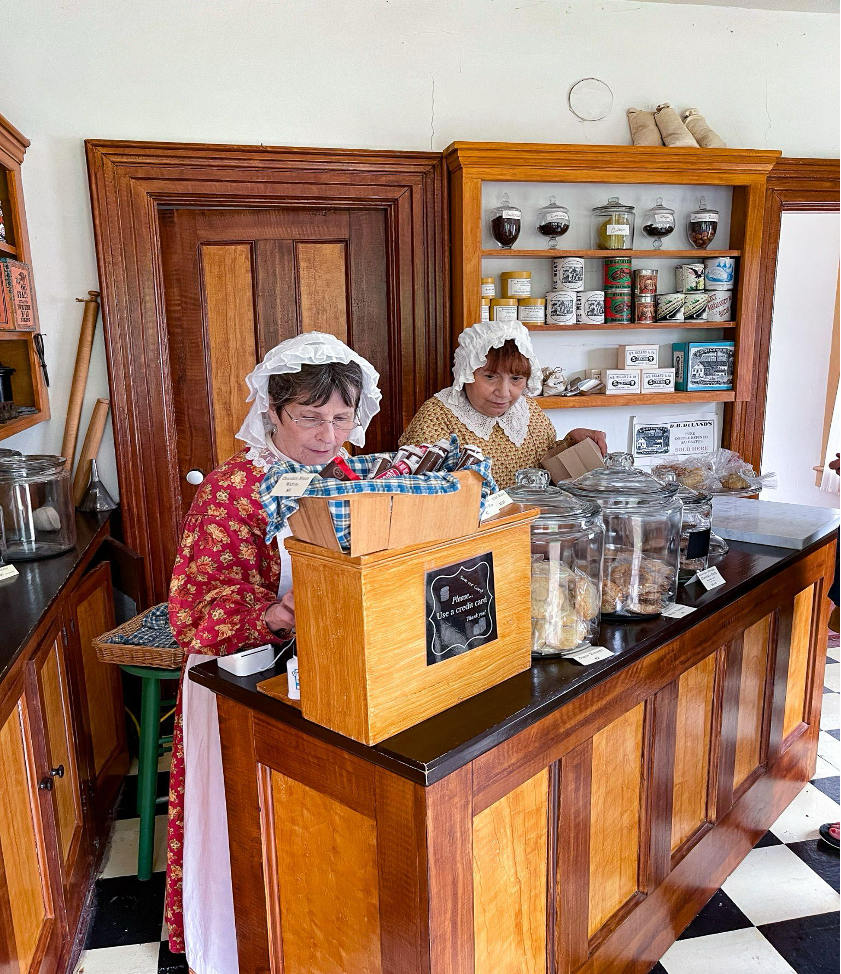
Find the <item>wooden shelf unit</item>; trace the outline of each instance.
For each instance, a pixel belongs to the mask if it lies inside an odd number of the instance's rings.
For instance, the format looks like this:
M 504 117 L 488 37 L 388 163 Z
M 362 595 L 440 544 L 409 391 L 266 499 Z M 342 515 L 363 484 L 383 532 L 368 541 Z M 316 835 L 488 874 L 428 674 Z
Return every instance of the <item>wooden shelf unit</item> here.
M 0 424 L 0 441 L 47 420 L 50 416 L 48 394 L 33 339 L 35 332 L 0 329 L 0 362 L 17 370 L 11 377 L 14 401 L 19 405 L 34 407 L 38 411 Z M 32 264 L 21 181 L 21 168 L 29 141 L 6 119 L 0 116 L 0 204 L 2 208 L 7 240 L 0 242 L 0 258 L 11 258 L 27 263 L 32 270 Z M 35 288 L 33 284 L 33 306 L 35 303 Z
M 583 407 L 633 406 L 646 405 L 664 405 L 692 403 L 731 402 L 735 401 L 735 392 L 731 390 L 719 391 L 661 393 L 647 394 L 610 395 L 604 394 L 550 397 L 537 397 L 536 402 L 544 409 Z
M 595 331 L 608 331 L 641 329 L 652 330 L 691 329 L 731 329 L 736 327 L 736 322 L 716 321 L 704 321 L 686 322 L 633 322 L 625 323 L 607 322 L 603 324 L 578 324 L 562 325 L 521 322 L 527 330 L 536 332 Z
M 603 259 L 619 252 L 592 250 L 508 250 L 483 248 L 482 187 L 487 182 L 708 185 L 729 186 L 733 191 L 728 250 L 637 250 L 620 252 L 625 256 L 655 259 L 695 259 L 726 255 L 740 258 L 734 323 L 696 323 L 698 327 L 725 327 L 734 329 L 736 350 L 733 392 L 611 396 L 562 397 L 557 406 L 645 404 L 649 399 L 660 402 L 746 401 L 750 396 L 755 343 L 760 251 L 766 183 L 769 172 L 780 155 L 779 151 L 764 150 L 455 142 L 444 151 L 450 174 L 452 291 L 454 340 L 464 328 L 480 319 L 480 284 L 483 258 L 547 259 L 567 255 Z M 564 330 L 609 330 L 603 326 L 562 326 Z M 675 327 L 656 322 L 654 328 Z

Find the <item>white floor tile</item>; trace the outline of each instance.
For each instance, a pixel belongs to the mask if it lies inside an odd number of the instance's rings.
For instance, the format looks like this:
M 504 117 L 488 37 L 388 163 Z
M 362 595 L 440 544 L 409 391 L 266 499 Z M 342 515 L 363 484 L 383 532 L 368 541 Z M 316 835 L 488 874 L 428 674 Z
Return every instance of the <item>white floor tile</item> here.
M 839 898 L 833 889 L 806 863 L 784 845 L 753 849 L 721 887 L 755 926 L 838 910 Z
M 841 661 L 841 647 L 829 647 L 827 650 L 827 656 L 831 659 L 835 661 Z
M 160 944 L 156 942 L 143 944 L 112 947 L 83 951 L 74 974 L 157 974 Z
M 824 730 L 838 729 L 841 725 L 841 696 L 832 695 L 829 699 L 825 695 L 820 720 L 820 727 Z
M 840 771 L 826 761 L 822 757 L 818 756 L 816 759 L 816 765 L 814 778 L 837 777 Z
M 794 974 L 793 969 L 757 929 L 749 928 L 712 935 L 676 941 L 662 959 L 661 964 L 669 974 Z
M 817 838 L 820 825 L 826 822 L 838 821 L 841 816 L 841 807 L 828 796 L 811 784 L 807 784 L 804 788 L 773 824 L 771 828 L 772 833 L 782 841 L 788 843 Z
M 831 663 L 827 662 L 824 679 L 824 685 L 837 692 L 841 691 L 841 663 Z
M 137 871 L 137 857 L 139 837 L 139 818 L 116 821 L 105 856 L 100 878 L 111 878 L 119 876 L 135 875 Z M 155 836 L 153 866 L 154 871 L 164 871 L 166 866 L 167 815 L 157 815 L 155 822 Z
M 841 742 L 822 730 L 819 734 L 818 747 L 818 756 L 831 765 L 837 770 L 841 770 Z

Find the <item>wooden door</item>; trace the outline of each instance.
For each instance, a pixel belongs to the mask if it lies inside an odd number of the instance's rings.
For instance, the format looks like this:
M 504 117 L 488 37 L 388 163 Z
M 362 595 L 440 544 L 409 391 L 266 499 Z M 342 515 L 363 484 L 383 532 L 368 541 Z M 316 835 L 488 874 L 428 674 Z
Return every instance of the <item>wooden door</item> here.
M 196 489 L 184 479 L 191 469 L 207 472 L 244 446 L 235 436 L 248 410 L 245 377 L 270 348 L 295 335 L 312 331 L 329 332 L 348 344 L 378 368 L 383 395 L 381 412 L 374 418 L 366 438 L 366 450 L 392 449 L 410 416 L 404 416 L 398 394 L 402 336 L 391 326 L 385 209 L 290 207 L 252 209 L 170 209 L 161 211 L 161 232 L 172 392 L 181 487 L 182 513 L 186 513 Z
M 69 601 L 70 650 L 73 657 L 74 676 L 78 687 L 82 723 L 85 732 L 84 783 L 91 798 L 91 813 L 94 823 L 101 824 L 108 812 L 128 766 L 124 713 L 120 672 L 117 665 L 99 662 L 92 640 L 115 626 L 113 599 L 109 564 L 102 563 L 85 577 L 72 594 Z
M 37 747 L 29 703 L 21 688 L 3 708 L 0 718 L 0 970 L 24 974 L 47 974 L 57 969 L 57 962 L 62 943 L 62 931 L 53 880 L 55 865 L 49 790 L 39 788 L 36 754 Z
M 86 798 L 83 792 L 79 768 L 78 749 L 71 707 L 71 698 L 65 654 L 68 641 L 66 627 L 56 624 L 33 659 L 32 676 L 45 738 L 45 767 L 40 777 L 51 782 L 58 851 L 68 928 L 75 929 L 84 899 L 88 871 L 91 865 L 90 849 L 86 826 Z

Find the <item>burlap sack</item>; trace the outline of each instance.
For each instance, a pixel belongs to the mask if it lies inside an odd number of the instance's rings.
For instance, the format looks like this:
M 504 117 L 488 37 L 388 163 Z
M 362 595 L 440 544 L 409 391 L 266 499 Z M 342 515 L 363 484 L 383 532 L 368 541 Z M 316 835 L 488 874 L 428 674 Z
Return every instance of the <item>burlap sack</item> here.
M 640 110 L 632 108 L 627 110 L 628 121 L 633 144 L 647 146 L 661 146 L 663 142 L 658 128 L 656 124 L 653 112 Z
M 665 103 L 657 107 L 655 114 L 655 120 L 665 145 L 672 147 L 698 147 L 698 143 L 692 134 L 682 122 L 677 112 L 670 107 L 669 103 Z
M 697 108 L 689 108 L 683 114 L 683 119 L 687 128 L 701 147 L 708 147 L 721 148 L 726 147 L 726 143 L 710 127 Z

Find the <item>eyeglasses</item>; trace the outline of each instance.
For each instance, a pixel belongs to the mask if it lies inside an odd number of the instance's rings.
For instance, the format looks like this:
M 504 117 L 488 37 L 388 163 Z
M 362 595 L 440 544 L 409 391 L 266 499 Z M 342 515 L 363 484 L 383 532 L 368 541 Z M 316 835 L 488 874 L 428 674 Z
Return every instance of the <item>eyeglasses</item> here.
M 327 423 L 332 424 L 335 430 L 341 432 L 347 432 L 356 428 L 359 424 L 355 415 L 352 419 L 323 420 L 313 417 L 306 417 L 299 419 L 294 418 L 284 406 L 282 411 L 285 412 L 289 419 L 301 428 L 311 430 L 316 429 Z

